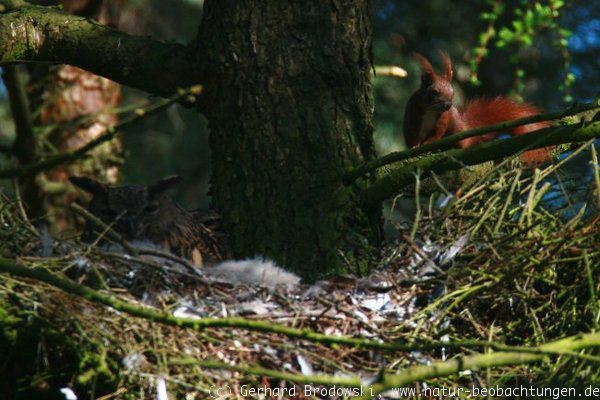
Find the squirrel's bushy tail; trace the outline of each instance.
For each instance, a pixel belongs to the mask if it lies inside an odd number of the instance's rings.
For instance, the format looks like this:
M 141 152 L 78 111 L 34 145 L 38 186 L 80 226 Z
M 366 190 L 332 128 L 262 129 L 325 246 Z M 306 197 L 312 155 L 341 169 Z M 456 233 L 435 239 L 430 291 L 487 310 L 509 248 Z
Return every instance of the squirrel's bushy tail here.
M 460 113 L 464 123 L 470 128 L 490 125 L 534 115 L 538 114 L 542 111 L 532 104 L 526 103 L 520 103 L 505 97 L 499 96 L 492 99 L 479 98 L 469 101 Z M 531 150 L 524 153 L 521 158 L 525 163 L 540 163 L 551 159 L 549 148 L 542 148 Z M 544 121 L 535 123 L 519 126 L 510 130 L 511 135 L 521 135 L 547 127 L 551 125 L 549 121 Z M 463 148 L 469 147 L 478 143 L 493 139 L 498 133 L 498 131 L 478 137 L 468 138 L 458 143 Z

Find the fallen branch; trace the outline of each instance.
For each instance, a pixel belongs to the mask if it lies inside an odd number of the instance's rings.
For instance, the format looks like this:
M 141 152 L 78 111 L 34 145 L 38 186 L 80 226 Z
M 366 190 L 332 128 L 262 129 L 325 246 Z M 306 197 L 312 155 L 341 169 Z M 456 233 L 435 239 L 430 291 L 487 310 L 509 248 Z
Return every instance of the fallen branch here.
M 430 152 L 449 149 L 457 142 L 463 139 L 481 135 L 495 131 L 505 131 L 511 128 L 536 122 L 554 120 L 578 114 L 587 111 L 600 108 L 600 100 L 596 100 L 595 102 L 577 105 L 565 110 L 545 113 L 487 126 L 472 129 L 456 134 L 448 136 L 434 142 L 426 144 L 422 146 L 407 150 L 398 152 L 394 152 L 365 164 L 350 171 L 344 177 L 344 181 L 349 184 L 364 175 L 386 165 L 418 156 Z

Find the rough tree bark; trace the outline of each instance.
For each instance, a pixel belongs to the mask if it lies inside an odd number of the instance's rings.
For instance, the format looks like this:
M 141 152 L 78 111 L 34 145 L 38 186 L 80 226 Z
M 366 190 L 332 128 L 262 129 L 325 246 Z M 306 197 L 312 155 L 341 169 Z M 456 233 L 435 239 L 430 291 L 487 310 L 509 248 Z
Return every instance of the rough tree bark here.
M 9 34 L 14 39 L 0 44 L 0 62 L 29 61 L 67 62 L 121 82 L 161 94 L 193 82 L 204 83 L 206 93 L 202 110 L 210 121 L 213 165 L 213 192 L 215 205 L 222 213 L 225 228 L 231 235 L 234 252 L 240 256 L 265 255 L 309 279 L 331 272 L 364 272 L 371 243 L 378 239 L 380 222 L 377 216 L 369 218 L 360 210 L 359 186 L 344 186 L 341 177 L 346 170 L 373 158 L 372 130 L 370 1 L 337 0 L 330 2 L 310 1 L 291 4 L 274 0 L 260 2 L 224 0 L 206 1 L 198 39 L 187 47 L 135 37 L 93 24 L 83 19 L 24 5 L 21 0 L 3 0 L 6 10 L 0 20 L 0 35 Z
M 232 236 L 233 251 L 239 255 L 264 254 L 312 280 L 326 271 L 347 271 L 341 252 L 351 261 L 352 273 L 363 268 L 354 261 L 366 254 L 369 240 L 376 239 L 379 221 L 368 219 L 360 210 L 356 187 L 345 187 L 339 179 L 346 169 L 374 158 L 372 141 L 371 48 L 370 10 L 368 1 L 330 1 L 282 2 L 278 0 L 259 1 L 206 1 L 196 47 L 212 73 L 205 83 L 206 95 L 202 105 L 211 127 L 214 202 L 221 212 L 226 229 Z

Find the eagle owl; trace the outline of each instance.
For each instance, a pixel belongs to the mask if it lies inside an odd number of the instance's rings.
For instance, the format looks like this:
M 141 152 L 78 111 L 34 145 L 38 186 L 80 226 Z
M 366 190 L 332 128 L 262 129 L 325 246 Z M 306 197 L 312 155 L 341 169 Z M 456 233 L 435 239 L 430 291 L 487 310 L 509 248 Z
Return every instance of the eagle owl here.
M 164 193 L 182 179 L 177 176 L 169 176 L 151 185 L 128 185 L 117 187 L 107 185 L 87 177 L 73 177 L 69 178 L 72 183 L 93 196 L 87 210 L 96 216 L 129 241 L 137 240 L 151 242 L 174 254 L 191 260 L 197 265 L 201 265 L 204 258 L 221 259 L 219 247 L 209 229 L 200 222 L 195 213 L 186 211 Z M 82 236 L 83 241 L 94 241 L 98 236 L 98 229 L 87 221 Z

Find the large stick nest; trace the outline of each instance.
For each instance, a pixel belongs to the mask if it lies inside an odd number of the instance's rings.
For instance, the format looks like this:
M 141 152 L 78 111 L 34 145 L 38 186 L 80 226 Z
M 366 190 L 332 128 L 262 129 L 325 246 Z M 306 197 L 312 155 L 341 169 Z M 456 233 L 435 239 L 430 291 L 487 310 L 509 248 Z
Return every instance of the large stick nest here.
M 516 168 L 496 167 L 461 188 L 462 197 L 451 196 L 448 188 L 418 203 L 416 215 L 392 225 L 397 238 L 383 247 L 380 264 L 368 278 L 338 277 L 312 285 L 271 289 L 208 280 L 167 261 L 135 257 L 85 245 L 73 240 L 54 240 L 28 223 L 18 203 L 3 196 L 0 200 L 0 254 L 32 268 L 43 269 L 136 304 L 154 307 L 177 316 L 198 318 L 238 316 L 312 330 L 332 335 L 345 335 L 389 342 L 398 341 L 409 343 L 473 339 L 532 346 L 555 338 L 598 329 L 599 318 L 600 237 L 593 179 L 574 177 L 564 164 L 528 174 Z M 114 398 L 154 398 L 164 385 L 171 398 L 205 399 L 215 387 L 229 385 L 233 398 L 243 398 L 239 387 L 293 387 L 293 382 L 263 377 L 247 365 L 303 375 L 359 376 L 366 381 L 383 373 L 392 375 L 407 366 L 468 353 L 468 348 L 426 351 L 388 352 L 322 344 L 273 334 L 228 328 L 208 328 L 200 332 L 137 318 L 72 295 L 41 282 L 0 274 L 0 349 L 7 352 L 2 364 L 3 385 L 30 394 L 48 394 L 60 388 L 72 388 L 82 399 L 114 394 Z M 525 384 L 582 386 L 600 382 L 599 373 L 592 363 L 578 358 L 560 357 L 529 367 L 505 368 L 428 381 L 429 385 L 462 387 Z M 217 361 L 230 366 L 242 367 L 242 371 L 194 365 L 189 360 Z M 395 398 L 392 390 L 385 397 Z M 577 182 L 576 190 L 567 186 Z

